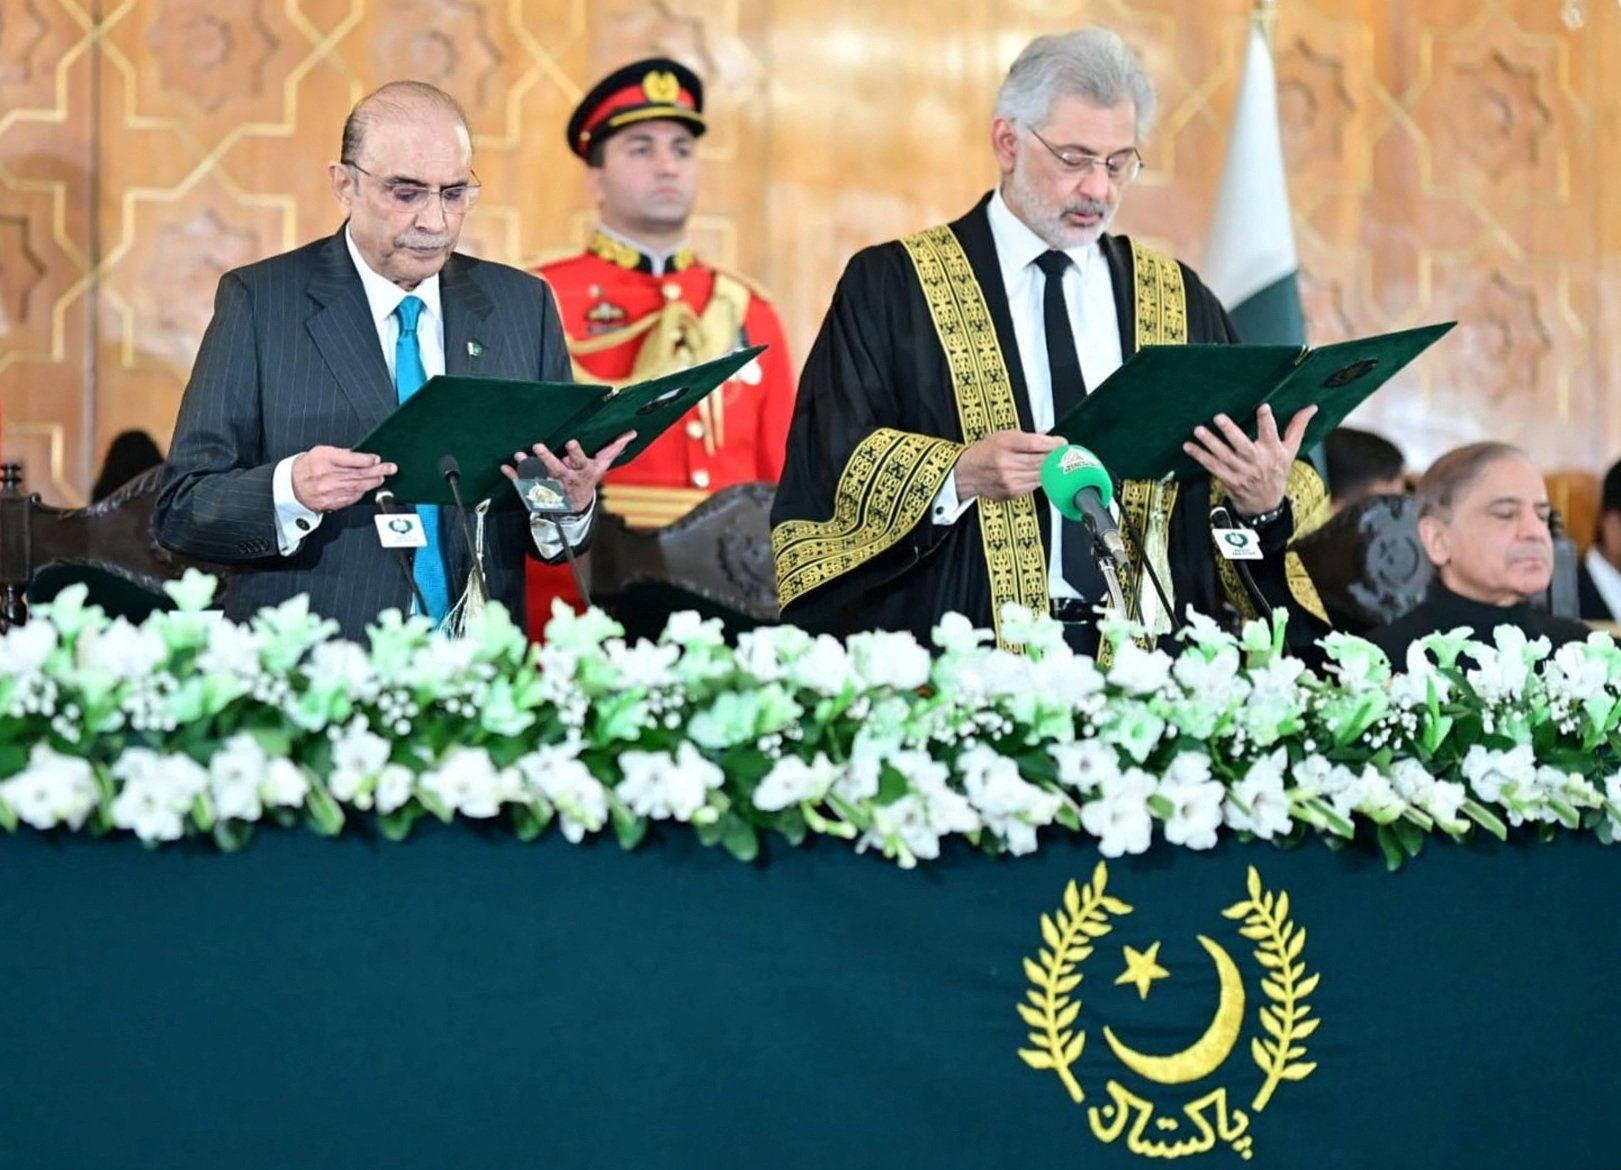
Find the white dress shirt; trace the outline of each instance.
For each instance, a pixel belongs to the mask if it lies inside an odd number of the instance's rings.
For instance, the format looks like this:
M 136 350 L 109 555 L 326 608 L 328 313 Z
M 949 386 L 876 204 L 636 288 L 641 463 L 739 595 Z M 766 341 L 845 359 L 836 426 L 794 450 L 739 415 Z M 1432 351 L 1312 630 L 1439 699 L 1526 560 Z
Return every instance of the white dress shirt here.
M 417 322 L 418 345 L 426 378 L 445 374 L 444 321 L 438 273 L 425 279 L 409 292 L 373 270 L 363 258 L 346 227 L 344 238 L 361 282 L 392 384 L 394 380 L 396 348 L 401 327 L 396 311 L 406 296 L 415 296 L 424 303 Z M 292 487 L 292 465 L 297 455 L 280 460 L 273 475 L 273 495 L 277 521 L 279 550 L 284 557 L 297 550 L 303 539 L 320 524 L 322 514 L 306 508 L 297 500 Z M 546 557 L 557 557 L 564 551 L 554 529 L 549 524 L 542 529 L 530 529 L 538 550 Z M 572 545 L 580 542 L 589 528 L 590 508 L 583 516 L 566 520 L 562 524 Z
M 1584 557 L 1584 565 L 1598 593 L 1615 619 L 1621 620 L 1621 573 L 1603 555 L 1595 545 L 1589 548 Z
M 991 197 L 987 212 L 1031 408 L 1032 423 L 1036 432 L 1046 432 L 1056 423 L 1047 355 L 1044 300 L 1046 276 L 1034 262 L 1051 248 L 1015 215 L 998 189 Z M 1066 250 L 1073 263 L 1064 273 L 1062 283 L 1082 374 L 1089 390 L 1096 388 L 1123 363 L 1113 288 L 1106 258 L 1097 242 L 1088 246 Z M 1049 593 L 1053 598 L 1075 598 L 1077 593 L 1061 575 L 1063 528 L 1061 515 L 1050 504 Z M 952 475 L 934 500 L 933 519 L 936 524 L 954 524 L 974 501 L 960 501 Z

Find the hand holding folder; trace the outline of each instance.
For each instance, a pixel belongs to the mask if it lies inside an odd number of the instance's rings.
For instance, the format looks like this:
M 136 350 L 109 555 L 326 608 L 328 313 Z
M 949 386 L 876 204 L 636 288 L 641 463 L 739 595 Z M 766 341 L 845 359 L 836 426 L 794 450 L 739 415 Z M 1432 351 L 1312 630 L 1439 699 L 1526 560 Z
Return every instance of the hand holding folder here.
M 750 347 L 675 373 L 626 387 L 441 376 L 434 378 L 354 445 L 355 450 L 370 453 L 399 468 L 385 485 L 405 504 L 453 504 L 453 496 L 437 468 L 442 457 L 451 454 L 459 465 L 463 494 L 470 501 L 490 499 L 498 506 L 517 506 L 518 498 L 504 482 L 501 465 L 538 442 L 555 454 L 563 453 L 571 440 L 592 458 L 630 430 L 637 433 L 614 462 L 615 467 L 629 462 L 692 407 L 760 353 L 764 347 Z
M 1199 425 L 1208 425 L 1217 414 L 1227 414 L 1253 440 L 1257 434 L 1257 410 L 1266 403 L 1281 428 L 1303 408 L 1318 406 L 1302 441 L 1302 450 L 1314 446 L 1370 395 L 1456 324 L 1455 321 L 1320 347 L 1225 345 L 1146 346 L 1056 424 L 1051 433 L 1094 450 L 1118 479 L 1184 479 L 1202 474 L 1200 467 L 1182 448 Z

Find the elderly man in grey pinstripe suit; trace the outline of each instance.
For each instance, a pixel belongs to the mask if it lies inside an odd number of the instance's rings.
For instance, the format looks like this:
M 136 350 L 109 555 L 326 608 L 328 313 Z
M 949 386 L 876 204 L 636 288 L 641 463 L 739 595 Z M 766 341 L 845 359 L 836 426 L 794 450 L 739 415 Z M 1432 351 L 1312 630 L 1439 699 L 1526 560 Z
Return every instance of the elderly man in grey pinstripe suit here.
M 415 553 L 416 592 L 376 535 L 371 495 L 397 468 L 349 447 L 434 373 L 562 382 L 570 379 L 570 359 L 551 292 L 541 281 L 519 270 L 454 252 L 464 217 L 479 193 L 466 118 L 452 98 L 424 83 L 396 81 L 360 101 L 344 125 L 341 159 L 329 166 L 332 189 L 349 218 L 336 235 L 224 275 L 182 405 L 153 523 L 160 543 L 182 554 L 235 568 L 224 602 L 228 616 L 240 620 L 302 592 L 353 639 L 386 607 L 410 608 L 415 592 L 435 611 L 467 578 L 472 560 L 456 525 L 425 516 L 433 544 Z M 562 557 L 561 541 L 533 538 L 521 510 L 491 511 L 486 536 L 485 569 L 490 594 L 523 622 L 523 556 L 537 545 L 548 560 Z M 561 453 L 535 448 L 578 509 L 591 509 L 598 480 L 632 435 L 626 435 L 590 459 L 572 441 Z M 590 511 L 568 533 L 576 545 L 588 535 Z

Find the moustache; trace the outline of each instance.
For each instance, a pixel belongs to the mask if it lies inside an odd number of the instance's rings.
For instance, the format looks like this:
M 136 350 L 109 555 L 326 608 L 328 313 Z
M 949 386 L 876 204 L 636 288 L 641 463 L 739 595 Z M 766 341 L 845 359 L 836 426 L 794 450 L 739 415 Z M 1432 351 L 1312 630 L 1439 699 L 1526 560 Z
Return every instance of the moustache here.
M 454 237 L 443 233 L 431 233 L 412 231 L 397 236 L 394 242 L 396 247 L 411 249 L 446 249 L 454 245 Z
M 1105 217 L 1109 212 L 1109 205 L 1102 201 L 1087 199 L 1083 199 L 1064 206 L 1063 214 L 1071 214 Z

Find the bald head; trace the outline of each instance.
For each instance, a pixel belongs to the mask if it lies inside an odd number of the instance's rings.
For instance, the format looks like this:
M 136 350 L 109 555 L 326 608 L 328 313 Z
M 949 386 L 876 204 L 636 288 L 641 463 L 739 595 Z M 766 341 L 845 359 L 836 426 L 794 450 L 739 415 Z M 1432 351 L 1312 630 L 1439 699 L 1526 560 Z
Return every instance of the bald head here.
M 465 112 L 453 97 L 429 83 L 409 79 L 387 83 L 360 100 L 351 111 L 344 123 L 339 159 L 347 164 L 360 162 L 366 134 L 371 127 L 380 122 L 411 122 L 433 112 L 452 120 L 459 126 L 471 153 L 470 134 Z

